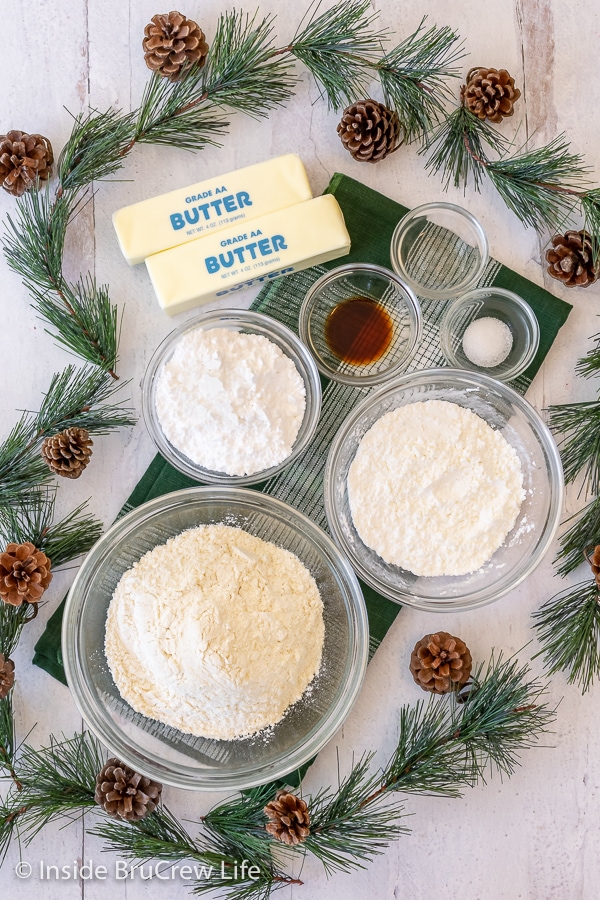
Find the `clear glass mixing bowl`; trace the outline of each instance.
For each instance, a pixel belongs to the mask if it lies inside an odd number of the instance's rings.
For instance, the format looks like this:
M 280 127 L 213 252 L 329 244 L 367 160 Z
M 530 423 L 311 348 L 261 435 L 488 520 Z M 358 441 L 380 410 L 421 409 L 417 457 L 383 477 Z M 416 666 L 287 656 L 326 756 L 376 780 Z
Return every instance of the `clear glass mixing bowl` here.
M 144 419 L 150 435 L 160 453 L 178 470 L 196 480 L 212 484 L 230 484 L 239 486 L 259 483 L 282 471 L 304 450 L 311 440 L 317 427 L 321 408 L 321 384 L 318 370 L 309 351 L 295 334 L 287 327 L 270 316 L 250 311 L 232 309 L 226 310 L 206 311 L 183 324 L 168 335 L 154 353 L 147 367 L 142 386 L 142 406 Z M 163 365 L 170 359 L 177 344 L 183 336 L 199 328 L 206 330 L 218 328 L 262 336 L 274 343 L 294 364 L 303 380 L 306 393 L 306 405 L 303 419 L 289 456 L 277 465 L 261 471 L 241 476 L 230 475 L 203 467 L 189 458 L 169 441 L 163 432 L 156 410 L 156 390 L 158 378 Z
M 564 484 L 560 457 L 552 435 L 532 406 L 512 388 L 485 375 L 456 369 L 440 368 L 419 371 L 399 377 L 371 394 L 350 413 L 332 442 L 324 474 L 324 498 L 326 515 L 333 537 L 349 559 L 358 575 L 383 595 L 394 601 L 428 611 L 462 611 L 488 604 L 514 588 L 532 573 L 546 553 L 558 527 L 562 511 Z M 502 545 L 487 563 L 476 572 L 462 576 L 419 577 L 397 566 L 388 564 L 362 541 L 353 523 L 348 500 L 347 482 L 348 472 L 363 436 L 380 417 L 401 406 L 427 400 L 445 400 L 470 409 L 503 435 L 519 456 L 526 495 L 515 524 Z
M 78 708 L 93 733 L 118 757 L 135 769 L 168 785 L 191 790 L 242 789 L 282 777 L 312 758 L 340 727 L 357 697 L 365 673 L 368 651 L 368 622 L 361 590 L 352 568 L 328 536 L 304 515 L 275 498 L 247 489 L 205 486 L 174 492 L 145 503 L 115 523 L 88 554 L 69 593 L 63 621 L 62 646 L 67 679 Z M 223 741 L 193 737 L 135 712 L 119 695 L 106 661 L 104 649 L 106 613 L 115 588 L 123 573 L 152 548 L 191 527 L 220 523 L 238 527 L 296 554 L 315 578 L 324 604 L 325 635 L 321 668 L 310 688 L 276 726 L 244 739 Z M 268 666 L 268 650 L 266 646 L 264 663 Z

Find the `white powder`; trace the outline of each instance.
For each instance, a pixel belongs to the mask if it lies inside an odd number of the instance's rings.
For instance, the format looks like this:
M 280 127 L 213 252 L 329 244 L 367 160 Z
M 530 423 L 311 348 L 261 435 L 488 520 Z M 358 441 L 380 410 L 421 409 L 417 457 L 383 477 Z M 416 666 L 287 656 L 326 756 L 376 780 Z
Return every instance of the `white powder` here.
M 293 362 L 271 341 L 260 335 L 242 333 L 220 328 L 204 330 L 199 328 L 181 337 L 172 356 L 159 373 L 156 392 L 156 409 L 159 421 L 166 438 L 192 461 L 208 469 L 232 475 L 250 475 L 279 464 L 290 455 L 305 413 L 306 401 L 304 382 Z
M 362 540 L 388 563 L 400 566 L 418 576 L 463 575 L 478 570 L 501 545 L 514 524 L 524 497 L 522 472 L 517 454 L 502 435 L 471 411 L 448 401 L 432 400 L 403 406 L 381 417 L 364 436 L 349 470 L 348 489 L 352 519 Z
M 121 576 L 108 609 L 105 646 L 107 661 L 122 697 L 137 711 L 193 735 L 225 740 L 251 734 L 279 721 L 288 707 L 300 698 L 320 667 L 324 634 L 322 603 L 315 580 L 295 555 L 239 529 L 220 524 L 192 528 L 150 551 Z
M 466 329 L 462 341 L 463 351 L 469 360 L 476 365 L 485 368 L 497 366 L 507 358 L 512 348 L 513 342 L 513 337 L 510 327 L 503 321 L 494 317 L 486 316 L 474 320 Z

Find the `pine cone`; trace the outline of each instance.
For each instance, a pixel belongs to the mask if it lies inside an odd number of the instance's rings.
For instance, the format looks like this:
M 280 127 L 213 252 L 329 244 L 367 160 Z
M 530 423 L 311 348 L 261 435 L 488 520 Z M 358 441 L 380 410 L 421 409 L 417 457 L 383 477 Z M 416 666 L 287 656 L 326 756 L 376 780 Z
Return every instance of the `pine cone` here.
M 15 667 L 13 661 L 0 653 L 0 700 L 5 698 L 13 687 L 15 679 L 14 674 L 14 669 Z
M 19 196 L 36 185 L 36 176 L 41 180 L 48 180 L 53 162 L 53 154 L 52 147 L 48 139 L 38 134 L 28 134 L 15 130 L 11 130 L 5 135 L 0 135 L 0 186 L 13 195 Z
M 466 683 L 471 673 L 472 661 L 470 652 L 463 641 L 445 632 L 427 635 L 417 642 L 411 655 L 410 670 L 416 683 L 425 690 L 440 694 L 456 690 Z
M 397 114 L 375 100 L 367 99 L 355 103 L 345 109 L 337 130 L 344 146 L 357 161 L 378 162 L 400 146 L 400 124 Z
M 96 778 L 96 787 L 94 799 L 111 816 L 130 821 L 138 821 L 154 811 L 158 803 L 162 790 L 161 784 L 139 774 L 115 758 L 110 758 Z
M 71 427 L 62 432 L 45 439 L 42 445 L 41 452 L 50 469 L 57 475 L 73 479 L 78 478 L 89 463 L 92 452 L 91 448 L 93 444 L 86 429 Z
M 593 264 L 592 242 L 589 235 L 584 231 L 567 231 L 565 235 L 555 235 L 552 239 L 552 247 L 546 251 L 546 260 L 549 264 L 547 270 L 552 277 L 563 282 L 568 287 L 587 287 L 596 281 L 598 274 Z
M 41 551 L 37 550 L 31 542 L 21 544 L 9 543 L 4 552 L 0 554 L 0 596 L 5 603 L 19 607 L 23 602 L 37 603 L 52 580 L 51 567 L 51 560 Z
M 151 22 L 145 27 L 143 45 L 145 60 L 148 67 L 173 81 L 178 79 L 183 69 L 194 62 L 201 68 L 205 65 L 208 47 L 204 34 L 197 23 L 176 11 L 167 13 L 153 16 Z
M 499 123 L 505 117 L 513 116 L 514 110 L 514 103 L 520 98 L 520 90 L 514 86 L 514 80 L 506 69 L 500 69 L 476 67 L 471 69 L 467 74 L 466 83 L 461 89 L 461 99 L 470 111 L 483 120 L 487 118 L 490 122 Z
M 600 545 L 598 545 L 593 548 L 588 548 L 585 552 L 586 559 L 589 563 L 597 585 L 600 590 Z
M 276 795 L 275 799 L 264 807 L 264 813 L 271 821 L 265 825 L 266 831 L 274 838 L 288 845 L 296 845 L 303 842 L 310 833 L 310 816 L 306 802 L 299 797 L 284 790 L 279 790 Z

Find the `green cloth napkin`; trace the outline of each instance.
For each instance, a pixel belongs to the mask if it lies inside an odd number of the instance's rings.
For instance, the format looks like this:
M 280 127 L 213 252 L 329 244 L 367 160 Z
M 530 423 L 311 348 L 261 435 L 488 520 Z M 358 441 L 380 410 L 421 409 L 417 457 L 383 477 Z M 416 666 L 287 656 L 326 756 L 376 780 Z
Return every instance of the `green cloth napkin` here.
M 352 241 L 351 253 L 342 259 L 273 281 L 262 289 L 250 308 L 271 315 L 297 331 L 299 309 L 308 287 L 326 270 L 351 261 L 371 262 L 390 268 L 389 248 L 394 227 L 408 209 L 345 175 L 335 173 L 326 191 L 334 195 L 341 206 Z M 299 509 L 324 528 L 326 524 L 322 499 L 322 473 L 329 445 L 339 426 L 348 413 L 365 395 L 365 390 L 323 380 L 323 402 L 319 428 L 309 448 L 283 472 L 256 488 L 277 496 Z M 491 259 L 479 284 L 494 285 L 512 290 L 527 300 L 538 318 L 541 334 L 539 351 L 527 371 L 511 384 L 523 394 L 541 365 L 559 330 L 568 317 L 571 306 Z M 194 481 L 176 470 L 158 454 L 123 507 L 121 515 L 157 496 L 194 485 Z M 61 629 L 64 600 L 52 616 L 35 648 L 34 662 L 66 685 L 61 650 Z M 410 368 L 423 368 L 445 364 L 439 345 L 437 326 L 446 303 L 421 300 L 425 327 L 422 341 Z M 370 653 L 374 653 L 400 610 L 399 606 L 361 582 L 369 617 Z M 444 252 L 444 231 L 441 235 L 440 254 Z M 452 253 L 451 242 L 447 246 L 448 255 Z

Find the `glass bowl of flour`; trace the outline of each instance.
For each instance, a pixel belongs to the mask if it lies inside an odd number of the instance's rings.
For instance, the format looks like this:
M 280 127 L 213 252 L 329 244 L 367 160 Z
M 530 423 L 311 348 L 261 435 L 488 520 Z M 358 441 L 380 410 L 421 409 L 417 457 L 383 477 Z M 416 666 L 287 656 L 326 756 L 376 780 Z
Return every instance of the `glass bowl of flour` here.
M 228 486 L 198 486 L 159 497 L 137 508 L 114 524 L 87 555 L 69 594 L 63 624 L 63 655 L 68 682 L 78 707 L 92 732 L 118 757 L 138 771 L 174 787 L 193 790 L 242 789 L 282 777 L 310 760 L 338 730 L 358 695 L 366 668 L 368 649 L 368 621 L 360 586 L 351 566 L 329 537 L 309 519 L 281 501 L 253 490 Z M 276 723 L 245 737 L 222 739 L 200 737 L 136 711 L 121 695 L 109 664 L 108 634 L 111 603 L 119 585 L 157 551 L 202 526 L 226 526 L 226 530 L 242 532 L 247 543 L 257 538 L 295 556 L 314 580 L 322 602 L 323 635 L 319 669 L 298 701 L 289 707 Z M 172 711 L 188 719 L 189 699 L 182 703 L 175 680 L 169 684 L 170 656 L 193 663 L 203 652 L 201 628 L 191 604 L 179 603 L 175 585 L 173 605 L 162 604 L 160 615 L 169 626 L 160 629 L 159 640 L 165 652 L 156 683 L 151 683 L 147 661 L 152 637 L 140 648 L 132 638 L 122 647 L 123 664 L 128 654 L 142 653 L 141 673 L 130 687 L 152 697 L 168 688 Z M 259 670 L 253 673 L 266 690 L 278 692 L 289 671 L 276 670 L 274 642 L 289 640 L 302 660 L 310 636 L 302 632 L 307 625 L 285 607 L 278 634 L 264 648 L 256 647 Z M 238 609 L 227 610 L 227 603 L 242 604 L 242 592 L 217 606 L 219 584 L 231 578 L 230 567 L 225 567 L 210 584 L 208 592 L 224 623 L 232 619 L 236 625 L 238 644 L 250 644 L 256 631 L 253 621 L 240 626 Z M 194 701 L 195 711 L 226 714 L 228 695 L 226 689 L 219 704 L 213 695 L 218 665 L 206 668 L 210 676 Z M 151 628 L 151 586 L 131 604 L 136 627 Z M 239 547 L 240 566 L 251 565 L 254 551 Z M 267 569 L 267 593 L 277 591 L 277 580 Z M 213 633 L 212 644 L 224 659 L 228 654 L 229 637 L 219 650 Z M 186 577 L 191 567 L 183 558 L 174 560 Z M 174 642 L 179 632 L 186 638 L 177 652 Z M 234 671 L 227 683 L 238 684 Z M 258 610 L 256 618 L 268 615 Z M 288 593 L 281 602 L 290 603 Z M 128 616 L 127 608 L 118 614 Z
M 367 396 L 349 415 L 331 444 L 324 477 L 325 510 L 332 535 L 361 578 L 390 600 L 428 611 L 461 611 L 489 604 L 517 586 L 534 571 L 548 549 L 558 527 L 562 510 L 564 484 L 560 457 L 552 435 L 532 406 L 511 388 L 487 375 L 442 367 L 403 375 Z
M 149 432 L 159 452 L 177 469 L 195 480 L 212 484 L 248 485 L 267 480 L 295 460 L 310 442 L 317 427 L 321 405 L 321 386 L 318 370 L 308 350 L 291 330 L 271 317 L 250 311 L 232 309 L 204 312 L 172 331 L 156 350 L 147 368 L 142 388 L 143 415 Z

